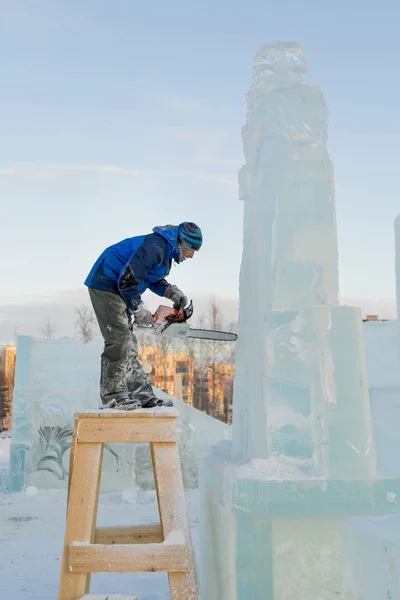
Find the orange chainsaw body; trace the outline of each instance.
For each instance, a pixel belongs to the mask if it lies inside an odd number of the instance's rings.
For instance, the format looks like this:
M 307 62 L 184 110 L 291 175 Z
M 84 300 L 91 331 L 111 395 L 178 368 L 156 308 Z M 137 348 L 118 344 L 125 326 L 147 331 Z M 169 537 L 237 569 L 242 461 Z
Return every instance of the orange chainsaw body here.
M 163 324 L 167 322 L 171 319 L 175 319 L 179 313 L 179 309 L 174 309 L 170 306 L 160 305 L 157 309 L 153 316 L 155 323 L 159 324 Z
M 181 323 L 185 322 L 192 316 L 193 312 L 193 305 L 191 301 L 187 308 L 181 309 L 175 309 L 170 306 L 160 305 L 156 311 L 153 316 L 154 320 L 154 324 L 159 328 L 164 329 L 169 325 L 173 323 Z

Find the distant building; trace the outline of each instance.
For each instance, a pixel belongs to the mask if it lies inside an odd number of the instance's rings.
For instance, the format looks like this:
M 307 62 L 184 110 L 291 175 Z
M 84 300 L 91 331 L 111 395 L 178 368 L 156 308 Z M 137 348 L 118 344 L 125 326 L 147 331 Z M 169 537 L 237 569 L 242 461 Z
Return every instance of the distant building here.
M 206 364 L 195 368 L 193 402 L 194 407 L 220 420 L 230 423 L 232 418 L 233 385 L 235 372 L 235 365 L 228 363 L 215 363 L 211 364 Z
M 363 322 L 372 322 L 383 321 L 387 321 L 390 319 L 381 319 L 376 315 L 367 314 L 366 316 L 367 317 L 363 319 Z
M 11 427 L 12 399 L 14 383 L 16 352 L 16 346 L 2 345 L 0 347 L 0 431 L 9 430 Z
M 182 353 L 163 353 L 159 347 L 143 346 L 139 348 L 139 360 L 148 373 L 148 379 L 151 384 L 172 396 L 177 396 L 177 377 L 181 378 L 182 390 L 182 399 L 188 404 L 209 415 L 229 423 L 231 422 L 232 414 L 233 381 L 236 367 L 232 364 L 219 363 L 196 365 L 194 359 L 191 355 Z
M 171 396 L 176 396 L 176 378 L 177 374 L 181 378 L 182 386 L 182 400 L 193 407 L 194 359 L 188 354 L 177 353 L 173 354 L 169 353 L 162 353 L 160 348 L 151 346 L 144 346 L 139 348 L 139 360 L 143 366 L 151 367 L 151 371 L 148 375 L 148 379 L 151 384 L 160 389 Z

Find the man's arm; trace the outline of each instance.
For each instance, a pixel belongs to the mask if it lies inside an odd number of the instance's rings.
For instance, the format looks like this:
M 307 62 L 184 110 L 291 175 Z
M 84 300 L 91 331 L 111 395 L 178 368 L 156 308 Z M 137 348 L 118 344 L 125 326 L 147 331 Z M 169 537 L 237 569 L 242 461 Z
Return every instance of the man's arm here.
M 169 285 L 168 281 L 164 278 L 160 280 L 155 282 L 151 282 L 148 287 L 151 291 L 159 296 L 165 297 L 165 292 Z
M 149 271 L 150 271 L 162 262 L 165 248 L 165 241 L 157 236 L 150 234 L 136 250 L 122 270 L 118 282 L 119 289 L 122 296 L 129 309 L 133 311 L 137 309 L 141 301 L 141 295 L 139 291 L 138 285 L 144 281 Z

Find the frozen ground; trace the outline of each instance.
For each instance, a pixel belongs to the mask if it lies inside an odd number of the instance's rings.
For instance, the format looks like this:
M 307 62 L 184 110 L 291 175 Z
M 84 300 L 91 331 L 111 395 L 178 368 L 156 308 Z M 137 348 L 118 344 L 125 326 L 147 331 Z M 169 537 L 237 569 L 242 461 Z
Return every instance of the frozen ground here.
M 66 492 L 62 490 L 37 490 L 28 487 L 27 491 L 12 495 L 0 492 L 0 586 L 3 593 L 14 600 L 54 600 L 57 596 L 59 573 L 65 523 Z M 99 503 L 98 526 L 138 524 L 158 520 L 157 507 L 153 493 L 142 498 L 142 504 L 131 504 L 135 501 L 137 489 L 126 492 L 102 494 Z M 166 600 L 170 598 L 166 574 L 96 574 L 92 576 L 91 593 L 116 593 L 136 595 L 142 600 Z M 199 496 L 197 491 L 192 491 L 187 494 L 187 506 L 194 546 L 197 553 L 198 541 Z M 8 455 L 8 441 L 0 438 L 0 471 L 5 468 Z

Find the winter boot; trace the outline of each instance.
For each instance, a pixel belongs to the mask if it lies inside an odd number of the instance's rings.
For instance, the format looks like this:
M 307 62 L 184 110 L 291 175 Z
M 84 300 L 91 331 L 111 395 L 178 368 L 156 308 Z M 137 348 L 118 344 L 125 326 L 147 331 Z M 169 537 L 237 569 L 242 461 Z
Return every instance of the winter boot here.
M 170 407 L 174 406 L 172 400 L 168 399 L 163 400 L 154 396 L 154 397 L 149 399 L 149 401 L 142 405 L 142 408 L 148 409 L 158 407 Z
M 129 411 L 138 409 L 142 408 L 141 403 L 137 400 L 132 399 L 128 398 L 123 398 L 119 400 L 113 399 L 104 405 L 100 406 L 101 409 L 112 409 L 125 411 Z

